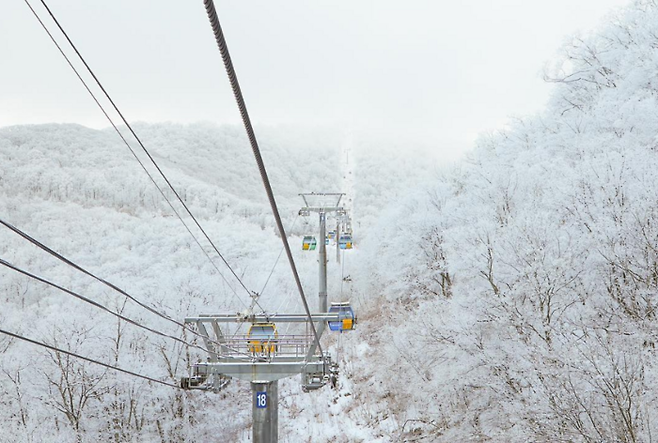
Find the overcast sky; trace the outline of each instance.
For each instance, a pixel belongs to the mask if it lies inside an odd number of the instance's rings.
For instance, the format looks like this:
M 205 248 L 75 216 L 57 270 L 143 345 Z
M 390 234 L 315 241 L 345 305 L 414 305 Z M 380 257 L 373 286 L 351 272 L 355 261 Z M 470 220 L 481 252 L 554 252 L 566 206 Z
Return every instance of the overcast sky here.
M 502 126 L 508 116 L 530 114 L 541 109 L 551 88 L 542 81 L 542 70 L 569 34 L 591 31 L 613 9 L 627 4 L 629 0 L 397 0 L 214 0 L 253 121 L 257 124 L 332 125 L 378 137 L 430 142 L 442 156 L 453 157 L 470 146 L 478 133 Z M 238 123 L 239 116 L 201 0 L 47 0 L 51 8 L 130 121 L 157 121 Z M 74 122 L 97 128 L 109 126 L 32 15 L 23 0 L 1 0 L 0 5 L 0 126 L 29 123 Z M 40 12 L 38 0 L 30 0 Z

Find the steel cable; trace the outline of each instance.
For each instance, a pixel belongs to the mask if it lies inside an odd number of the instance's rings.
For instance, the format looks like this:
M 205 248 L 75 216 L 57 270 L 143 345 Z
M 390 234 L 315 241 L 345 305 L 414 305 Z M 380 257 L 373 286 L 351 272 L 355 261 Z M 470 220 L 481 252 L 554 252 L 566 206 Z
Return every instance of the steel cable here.
M 28 277 L 57 289 L 106 312 L 126 322 L 149 332 L 153 333 L 162 337 L 171 339 L 182 344 L 199 349 L 205 352 L 211 352 L 209 350 L 197 345 L 185 341 L 177 337 L 160 331 L 144 325 L 121 314 L 113 311 L 100 303 L 57 284 L 45 278 L 38 276 L 0 258 L 0 265 L 4 266 Z
M 0 223 L 15 233 L 31 243 L 64 263 L 96 280 L 121 294 L 141 307 L 158 316 L 178 326 L 196 336 L 219 346 L 229 347 L 224 344 L 198 333 L 183 323 L 177 321 L 169 316 L 142 302 L 122 289 L 110 282 L 96 275 L 50 248 L 23 231 L 0 218 Z M 194 347 L 209 353 L 214 353 L 214 352 L 202 347 L 184 341 L 180 341 L 188 346 Z M 239 354 L 241 351 L 228 347 Z M 242 354 L 248 355 L 246 352 Z M 60 287 L 54 286 L 60 289 Z
M 115 366 L 105 363 L 68 351 L 56 347 L 45 343 L 36 341 L 12 332 L 0 329 L 0 333 L 20 340 L 46 348 L 56 352 L 65 354 L 98 365 L 129 375 L 152 382 L 178 389 L 182 389 L 180 386 L 146 376 Z
M 345 249 L 340 252 L 342 253 L 341 268 L 341 275 L 340 290 L 341 300 L 342 302 L 343 288 L 343 284 L 345 280 L 344 272 L 345 264 Z
M 236 279 L 249 296 L 254 294 L 245 285 L 237 274 L 229 264 L 188 207 L 159 166 L 151 154 L 147 149 L 135 132 L 132 127 L 88 64 L 50 9 L 44 0 L 40 0 L 42 4 L 56 25 L 87 70 L 121 119 L 147 156 L 167 185 L 174 194 L 185 210 L 192 219 L 197 227 L 208 241 L 214 250 Z M 29 4 L 28 0 L 25 1 L 38 19 L 38 15 Z M 42 25 L 45 29 L 43 22 L 39 19 Z
M 33 9 L 28 0 L 24 0 L 25 2 L 59 51 L 85 88 L 113 128 L 157 189 L 169 206 L 199 247 L 223 280 L 241 304 L 246 308 L 247 306 L 237 294 L 235 290 L 211 258 L 196 236 L 182 218 L 162 189 L 157 183 L 150 172 L 146 168 L 133 149 L 127 141 L 105 109 L 91 90 L 71 61 L 57 42 L 39 16 L 37 12 Z
M 259 294 L 259 298 L 262 295 L 268 284 L 280 259 L 284 251 L 284 248 L 282 247 L 272 268 Z M 293 222 L 290 229 L 291 231 L 293 230 L 296 223 L 299 218 L 299 214 Z
M 288 259 L 305 311 L 310 323 L 315 341 L 320 353 L 324 357 L 318 334 L 310 312 L 308 304 L 294 260 L 271 186 L 247 109 L 246 105 L 220 24 L 213 0 L 203 0 L 206 11 L 232 88 L 250 143 L 262 180 Z

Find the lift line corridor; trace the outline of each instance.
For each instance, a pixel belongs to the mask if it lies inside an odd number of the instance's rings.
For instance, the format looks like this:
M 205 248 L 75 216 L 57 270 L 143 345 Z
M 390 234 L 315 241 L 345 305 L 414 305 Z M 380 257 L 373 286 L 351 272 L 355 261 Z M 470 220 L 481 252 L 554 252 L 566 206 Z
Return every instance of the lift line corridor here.
M 328 305 L 327 282 L 327 214 L 335 214 L 337 257 L 339 262 L 341 249 L 353 249 L 351 222 L 346 210 L 340 203 L 344 193 L 313 193 L 299 194 L 305 200 L 299 215 L 308 216 L 311 212 L 319 214 L 319 313 L 311 313 L 296 267 L 246 105 L 219 21 L 213 0 L 203 1 L 240 113 L 305 312 L 300 314 L 254 313 L 254 305 L 258 305 L 258 295 L 249 290 L 226 260 L 118 107 L 44 0 L 39 0 L 68 45 L 103 94 L 95 93 L 29 1 L 24 0 L 39 23 L 150 180 L 220 275 L 226 280 L 196 236 L 182 218 L 182 214 L 187 214 L 243 289 L 253 297 L 252 306 L 243 314 L 203 314 L 186 318 L 183 324 L 139 300 L 117 286 L 93 274 L 24 233 L 8 224 L 4 224 L 50 254 L 111 288 L 150 312 L 191 332 L 203 340 L 205 348 L 146 326 L 122 315 L 97 302 L 1 260 L 1 264 L 67 293 L 136 326 L 155 334 L 175 340 L 189 347 L 197 347 L 207 354 L 206 361 L 192 365 L 189 376 L 181 378 L 180 386 L 114 366 L 1 329 L 0 333 L 117 371 L 146 380 L 175 388 L 203 390 L 218 392 L 233 378 L 250 381 L 253 395 L 253 443 L 275 443 L 278 439 L 278 380 L 299 374 L 302 378 L 302 389 L 306 392 L 319 389 L 329 383 L 335 385 L 338 374 L 338 362 L 333 362 L 329 353 L 323 351 L 320 339 L 326 329 L 343 332 L 355 329 L 356 318 L 349 303 L 339 302 Z M 101 95 L 107 100 L 157 172 L 153 175 L 140 158 L 99 99 Z M 305 325 L 305 334 L 279 334 L 276 324 L 296 324 Z M 228 324 L 249 325 L 248 333 L 242 335 L 228 334 Z M 314 199 L 332 200 L 330 204 L 312 204 Z M 181 214 L 172 203 L 177 201 L 185 210 Z M 176 199 L 167 198 L 166 189 L 170 189 Z M 163 179 L 167 187 L 158 185 L 156 177 Z
M 276 443 L 278 439 L 278 380 L 300 374 L 302 390 L 307 392 L 321 388 L 327 384 L 336 386 L 338 374 L 338 361 L 333 361 L 328 352 L 321 352 L 312 335 L 308 334 L 310 320 L 314 323 L 319 339 L 329 326 L 329 330 L 342 332 L 354 329 L 357 320 L 349 303 L 340 301 L 328 306 L 327 273 L 326 223 L 328 214 L 336 214 L 338 234 L 341 227 L 349 226 L 347 212 L 340 204 L 343 193 L 306 193 L 300 195 L 304 200 L 304 205 L 299 212 L 303 217 L 317 212 L 319 219 L 319 268 L 318 313 L 311 314 L 310 319 L 306 314 L 266 313 L 257 313 L 236 314 L 232 313 L 206 314 L 185 318 L 185 324 L 194 325 L 203 337 L 205 347 L 208 351 L 207 361 L 194 364 L 190 370 L 190 376 L 181 379 L 181 387 L 188 389 L 208 390 L 218 392 L 233 378 L 250 382 L 252 394 L 253 443 Z M 293 323 L 306 325 L 306 334 L 278 334 L 277 325 Z M 250 326 L 247 334 L 228 334 L 228 325 L 237 323 Z M 333 198 L 332 204 L 311 205 L 309 200 Z M 337 252 L 340 252 L 340 245 L 337 241 Z

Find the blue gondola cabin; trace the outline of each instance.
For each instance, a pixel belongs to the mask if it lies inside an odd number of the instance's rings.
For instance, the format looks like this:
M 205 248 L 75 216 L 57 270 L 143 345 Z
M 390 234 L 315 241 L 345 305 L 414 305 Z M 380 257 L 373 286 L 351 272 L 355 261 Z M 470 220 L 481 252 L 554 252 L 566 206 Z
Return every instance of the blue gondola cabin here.
M 338 313 L 339 321 L 329 321 L 328 324 L 331 331 L 339 331 L 341 332 L 354 329 L 356 324 L 356 319 L 353 310 L 348 302 L 344 302 L 340 303 L 332 303 L 328 313 Z
M 339 245 L 340 249 L 351 249 L 353 248 L 353 244 L 352 237 L 351 235 L 341 235 L 339 241 Z

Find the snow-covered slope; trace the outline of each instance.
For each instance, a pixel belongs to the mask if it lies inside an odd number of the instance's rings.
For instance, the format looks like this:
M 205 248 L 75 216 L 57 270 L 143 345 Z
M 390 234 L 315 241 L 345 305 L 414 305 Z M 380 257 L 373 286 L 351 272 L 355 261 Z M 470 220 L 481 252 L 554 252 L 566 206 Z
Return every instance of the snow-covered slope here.
M 552 98 L 542 114 L 512 122 L 506 130 L 480 139 L 475 150 L 461 163 L 438 172 L 427 154 L 407 146 L 377 146 L 330 131 L 261 128 L 258 132 L 277 197 L 291 232 L 298 264 L 308 295 L 317 292 L 317 259 L 298 250 L 300 236 L 314 228 L 315 220 L 296 218 L 299 191 L 348 190 L 358 248 L 344 257 L 353 282 L 341 285 L 341 269 L 330 261 L 329 292 L 332 297 L 349 298 L 359 311 L 359 330 L 341 337 L 328 336 L 326 345 L 342 362 L 341 388 L 303 395 L 295 378 L 281 383 L 281 440 L 323 442 L 428 441 L 647 442 L 656 434 L 656 295 L 658 291 L 658 50 L 658 3 L 639 0 L 592 36 L 572 38 L 546 76 L 556 83 Z M 115 134 L 69 125 L 0 128 L 0 217 L 178 319 L 193 312 L 243 309 L 247 299 L 232 279 L 226 285 Z M 249 441 L 250 401 L 247 384 L 233 383 L 221 395 L 177 392 L 70 360 L 0 337 L 1 441 L 187 441 L 198 440 Z M 281 249 L 255 168 L 240 127 L 137 125 L 137 130 L 210 235 L 249 288 L 261 289 Z M 172 382 L 197 355 L 171 342 L 122 323 L 63 294 L 1 268 L 2 327 Z M 175 335 L 182 332 L 48 257 L 6 230 L 1 230 L 0 257 L 100 301 L 154 327 Z M 268 310 L 300 310 L 286 263 L 281 260 L 261 301 Z M 82 408 L 67 395 L 88 400 Z
M 233 312 L 244 309 L 251 302 L 186 215 L 183 219 L 201 242 L 198 246 L 136 160 L 112 130 L 98 131 L 74 125 L 44 125 L 0 128 L 0 218 L 20 228 L 57 251 L 178 320 L 202 312 Z M 201 393 L 182 394 L 164 386 L 153 386 L 73 359 L 62 361 L 55 355 L 3 336 L 0 340 L 4 427 L 0 432 L 0 441 L 74 441 L 76 432 L 86 441 L 184 441 L 225 434 L 227 442 L 247 439 L 250 416 L 248 385 L 236 383 L 220 396 Z M 239 127 L 162 125 L 136 125 L 136 130 L 189 207 L 248 288 L 261 292 L 282 248 L 245 135 Z M 67 295 L 2 267 L 0 285 L 3 302 L 0 318 L 3 328 L 150 376 L 175 382 L 198 355 L 167 339 L 142 331 Z M 307 191 L 340 191 L 349 173 L 340 158 L 346 143 L 340 134 L 314 129 L 301 136 L 287 129 L 260 128 L 261 144 L 278 201 L 290 234 L 302 279 L 314 307 L 317 290 L 317 256 L 300 252 L 301 235 L 316 232 L 317 219 L 296 217 L 302 201 L 296 194 Z M 114 292 L 42 252 L 5 228 L 0 231 L 0 258 L 100 302 L 150 327 L 180 336 L 176 326 L 141 309 Z M 336 409 L 353 407 L 355 395 L 347 379 L 342 393 L 302 394 L 297 379 L 282 384 L 282 435 L 290 434 L 294 440 L 310 433 L 298 423 L 314 421 L 319 412 L 329 417 L 323 425 L 315 427 L 318 438 L 361 436 L 369 441 L 368 421 L 363 421 L 347 434 L 335 425 L 345 419 Z M 268 310 L 293 312 L 302 310 L 284 257 L 279 263 L 259 303 Z M 358 183 L 378 182 L 380 171 L 387 171 L 390 156 L 369 162 L 374 171 L 355 178 Z M 340 272 L 330 253 L 330 292 L 334 298 L 342 292 Z M 134 149 L 169 198 L 175 200 L 135 143 Z M 387 187 L 397 193 L 410 184 L 401 180 Z M 173 204 L 178 214 L 186 214 L 179 204 Z M 362 198 L 375 201 L 377 197 L 361 193 Z M 346 257 L 346 268 L 349 273 L 352 258 Z M 367 159 L 369 152 L 353 155 Z M 333 404 L 336 394 L 345 398 Z M 347 341 L 341 348 L 357 345 Z
M 380 415 L 394 409 L 399 435 L 431 441 L 568 441 L 647 442 L 656 434 L 657 389 L 656 384 L 656 308 L 658 289 L 658 102 L 658 5 L 651 1 L 639 1 L 587 39 L 576 37 L 563 48 L 563 57 L 547 75 L 556 83 L 551 101 L 540 115 L 516 121 L 506 130 L 480 139 L 475 150 L 461 166 L 445 173 L 443 178 L 392 207 L 378 222 L 379 239 L 369 238 L 359 275 L 372 274 L 373 289 L 388 300 L 373 316 L 399 326 L 372 330 L 390 352 L 374 356 L 397 376 L 375 402 L 382 404 Z

